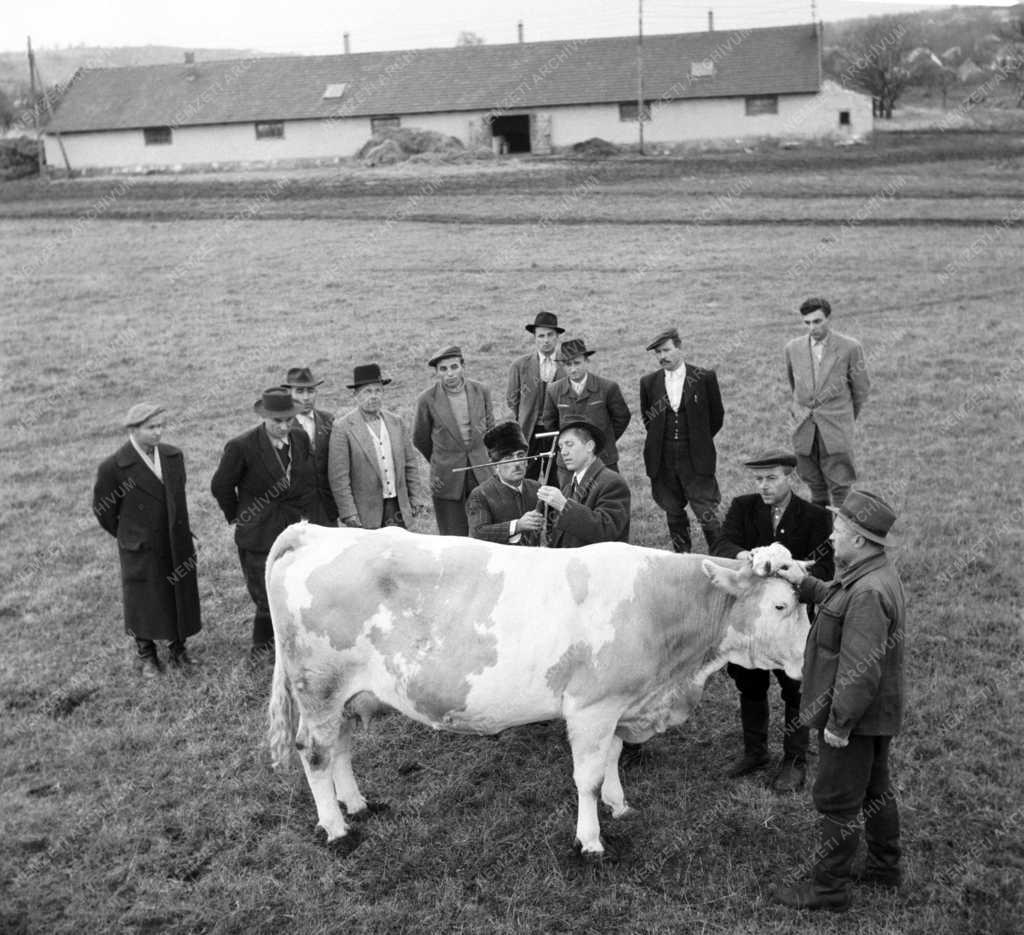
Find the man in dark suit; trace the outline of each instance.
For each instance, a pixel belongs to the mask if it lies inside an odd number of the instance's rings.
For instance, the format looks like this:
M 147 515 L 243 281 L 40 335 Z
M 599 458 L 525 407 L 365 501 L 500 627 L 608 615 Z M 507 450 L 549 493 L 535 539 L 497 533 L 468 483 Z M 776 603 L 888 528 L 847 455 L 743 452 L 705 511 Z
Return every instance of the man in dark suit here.
M 716 478 L 717 454 L 713 439 L 723 425 L 724 412 L 716 375 L 713 370 L 700 368 L 683 360 L 679 332 L 674 327 L 657 335 L 646 348 L 655 354 L 661 369 L 643 377 L 640 386 L 641 415 L 647 433 L 644 448 L 645 473 L 651 478 L 653 500 L 665 511 L 673 548 L 678 552 L 689 552 L 691 548 L 690 524 L 685 511 L 688 502 L 703 531 L 709 550 L 718 537 L 721 528 L 717 513 L 721 498 Z
M 620 541 L 629 542 L 631 496 L 626 481 L 617 473 L 607 468 L 597 455 L 605 444 L 603 433 L 591 423 L 579 420 L 565 423 L 559 434 L 558 449 L 572 478 L 562 489 L 552 486 L 540 486 L 537 498 L 557 514 L 550 527 L 551 546 L 558 548 L 572 548 L 600 542 Z
M 494 424 L 490 390 L 484 385 L 465 377 L 463 351 L 457 346 L 449 346 L 433 356 L 428 363 L 434 369 L 437 379 L 435 386 L 423 392 L 418 399 L 413 434 L 413 444 L 430 465 L 430 486 L 438 529 L 441 535 L 469 535 L 466 502 L 469 492 L 492 475 L 483 436 Z M 464 467 L 472 467 L 467 471 L 454 471 Z
M 557 354 L 559 339 L 566 329 L 559 327 L 557 315 L 547 312 L 539 312 L 533 323 L 525 325 L 525 330 L 534 336 L 535 349 L 512 362 L 509 374 L 506 397 L 507 404 L 529 443 L 528 453 L 533 456 L 547 450 L 546 440 L 536 438 L 537 431 L 544 431 L 541 423 L 547 387 L 555 381 L 565 376 L 565 369 Z M 538 479 L 542 462 L 538 459 L 528 462 L 526 477 Z
M 331 412 L 315 408 L 318 388 L 324 381 L 316 379 L 310 368 L 291 368 L 282 384 L 290 390 L 293 400 L 301 407 L 295 416 L 297 426 L 306 432 L 315 461 L 317 482 L 317 497 L 311 521 L 320 525 L 337 526 L 338 512 L 330 486 L 328 471 L 329 446 L 334 416 Z
M 729 507 L 720 538 L 715 544 L 713 554 L 728 558 L 748 559 L 751 549 L 777 542 L 787 547 L 794 559 L 814 562 L 809 572 L 821 580 L 832 580 L 834 569 L 832 549 L 829 538 L 833 524 L 827 511 L 804 500 L 793 492 L 791 482 L 797 459 L 790 451 L 770 450 L 744 463 L 752 474 L 758 493 L 737 496 Z M 729 662 L 727 670 L 739 689 L 744 751 L 727 772 L 730 779 L 745 775 L 765 767 L 770 759 L 767 748 L 770 707 L 768 693 L 772 673 L 766 670 L 752 670 Z M 775 670 L 785 708 L 782 764 L 771 785 L 779 792 L 795 792 L 804 784 L 809 737 L 808 728 L 800 723 L 800 682 L 789 678 L 782 670 Z
M 235 540 L 248 591 L 255 605 L 250 656 L 253 662 L 270 661 L 274 655 L 273 631 L 265 585 L 265 568 L 267 556 L 275 539 L 288 525 L 310 517 L 316 508 L 316 470 L 307 434 L 294 426 L 294 417 L 300 407 L 294 402 L 288 388 L 274 387 L 265 391 L 253 407 L 262 420 L 259 425 L 228 442 L 211 482 L 211 490 L 229 524 L 235 525 Z
M 618 471 L 619 454 L 615 444 L 630 423 L 631 415 L 618 383 L 589 372 L 589 359 L 595 352 L 587 349 L 582 338 L 562 341 L 559 360 L 566 368 L 566 376 L 548 385 L 541 422 L 544 430 L 557 431 L 562 423 L 581 420 L 588 421 L 600 429 L 605 439 L 605 444 L 599 455 L 604 464 L 613 471 Z M 560 487 L 569 481 L 569 473 L 559 459 L 558 476 Z
M 353 382 L 347 386 L 354 392 L 357 408 L 335 421 L 330 441 L 329 479 L 343 525 L 373 529 L 395 525 L 407 528 L 415 510 L 426 507 L 421 503 L 420 466 L 408 431 L 398 414 L 383 409 L 384 387 L 392 381 L 383 377 L 378 363 L 371 363 L 354 367 Z
M 484 441 L 492 462 L 497 462 L 496 475 L 474 488 L 469 496 L 466 507 L 470 537 L 508 544 L 530 546 L 536 545 L 543 522 L 541 514 L 536 510 L 538 482 L 525 477 L 527 462 L 527 443 L 518 424 L 512 420 L 495 426 L 485 434 Z
M 158 676 L 162 670 L 154 640 L 168 640 L 170 664 L 180 669 L 192 665 L 185 641 L 201 629 L 195 553 L 185 494 L 186 474 L 181 450 L 159 442 L 165 423 L 163 406 L 140 402 L 130 408 L 124 423 L 129 432 L 129 441 L 99 465 L 93 496 L 93 510 L 100 525 L 117 540 L 120 559 L 125 630 L 135 641 L 143 676 Z

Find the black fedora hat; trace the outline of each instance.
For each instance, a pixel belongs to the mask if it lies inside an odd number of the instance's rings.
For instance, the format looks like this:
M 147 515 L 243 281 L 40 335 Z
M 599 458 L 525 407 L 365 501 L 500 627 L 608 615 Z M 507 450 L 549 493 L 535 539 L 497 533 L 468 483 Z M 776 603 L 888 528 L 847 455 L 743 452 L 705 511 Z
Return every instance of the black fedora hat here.
M 533 334 L 538 327 L 551 329 L 560 334 L 565 332 L 564 328 L 559 327 L 558 322 L 557 315 L 549 312 L 539 312 L 535 317 L 534 323 L 525 325 L 525 330 Z
M 281 386 L 267 388 L 253 406 L 254 410 L 262 416 L 279 418 L 289 416 L 293 416 L 302 411 L 302 406 L 294 401 L 288 388 Z
M 571 429 L 577 429 L 582 431 L 588 435 L 593 439 L 595 445 L 594 452 L 595 456 L 605 447 L 605 436 L 602 430 L 592 423 L 583 419 L 569 420 L 559 427 L 559 440 L 562 434 Z
M 392 382 L 390 378 L 386 379 L 382 378 L 380 366 L 374 362 L 370 364 L 358 365 L 354 367 L 352 383 L 347 384 L 347 388 L 355 390 L 361 387 L 369 384 L 378 383 L 382 385 L 387 385 Z
M 895 544 L 895 536 L 890 535 L 890 530 L 897 518 L 896 512 L 887 502 L 877 495 L 863 490 L 854 489 L 849 492 L 842 505 L 838 508 L 830 506 L 826 508 L 835 515 L 842 517 L 857 533 L 870 541 L 884 546 Z
M 562 342 L 560 346 L 560 353 L 559 360 L 563 363 L 567 363 L 576 358 L 581 357 L 588 358 L 593 355 L 595 351 L 587 349 L 583 339 L 571 339 Z
M 310 368 L 291 368 L 288 371 L 285 379 L 281 385 L 288 388 L 295 387 L 306 387 L 313 388 L 321 385 L 324 381 L 315 378 Z

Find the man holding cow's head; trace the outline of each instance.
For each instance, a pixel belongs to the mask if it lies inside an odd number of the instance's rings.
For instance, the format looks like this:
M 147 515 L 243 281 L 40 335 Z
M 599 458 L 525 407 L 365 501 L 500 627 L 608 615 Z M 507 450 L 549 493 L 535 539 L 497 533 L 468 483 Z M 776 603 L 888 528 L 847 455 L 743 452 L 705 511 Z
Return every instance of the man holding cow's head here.
M 757 492 L 736 497 L 731 503 L 713 554 L 728 558 L 748 559 L 752 549 L 779 541 L 795 559 L 812 561 L 811 573 L 818 578 L 831 581 L 834 569 L 830 537 L 832 523 L 828 512 L 798 497 L 792 489 L 792 476 L 798 459 L 790 452 L 775 448 L 743 463 L 750 473 Z M 766 670 L 748 669 L 730 662 L 726 669 L 739 690 L 744 752 L 728 769 L 729 778 L 741 777 L 768 765 L 769 689 L 772 673 Z M 790 678 L 780 669 L 774 672 L 786 707 L 782 764 L 772 783 L 777 792 L 792 792 L 801 788 L 805 777 L 809 732 L 800 722 L 800 682 Z
M 773 898 L 790 907 L 842 911 L 849 908 L 860 817 L 863 811 L 867 856 L 859 881 L 894 888 L 901 883 L 899 813 L 889 775 L 888 757 L 891 739 L 900 729 L 904 709 L 903 646 L 905 631 L 905 599 L 901 580 L 886 550 L 893 542 L 890 530 L 897 517 L 891 506 L 874 494 L 854 488 L 839 508 L 828 507 L 835 516 L 831 539 L 839 576 L 829 584 L 805 573 L 799 565 L 786 566 L 779 573 L 796 586 L 801 600 L 819 605 L 807 641 L 803 667 L 801 722 L 818 731 L 819 766 L 813 789 L 814 804 L 821 816 L 820 841 L 810 883 L 776 887 Z
M 628 542 L 629 534 L 631 498 L 629 489 L 622 476 L 606 467 L 598 456 L 605 442 L 603 431 L 583 419 L 566 422 L 561 428 L 558 438 L 559 453 L 571 478 L 562 489 L 547 485 L 539 487 L 537 498 L 557 514 L 550 528 L 550 540 L 553 547 L 570 548 L 608 541 Z

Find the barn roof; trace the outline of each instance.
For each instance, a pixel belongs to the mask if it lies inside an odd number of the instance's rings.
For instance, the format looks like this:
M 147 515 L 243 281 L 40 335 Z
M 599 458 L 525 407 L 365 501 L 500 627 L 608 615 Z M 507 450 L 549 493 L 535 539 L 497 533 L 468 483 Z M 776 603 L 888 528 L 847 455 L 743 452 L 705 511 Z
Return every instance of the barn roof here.
M 337 55 L 273 57 L 187 64 L 91 69 L 79 71 L 46 129 L 66 132 L 356 116 L 494 110 L 636 100 L 637 90 L 637 52 L 635 36 Z M 726 97 L 759 94 L 813 93 L 819 89 L 818 41 L 813 27 L 804 25 L 735 31 L 646 36 L 643 45 L 645 98 L 655 100 Z

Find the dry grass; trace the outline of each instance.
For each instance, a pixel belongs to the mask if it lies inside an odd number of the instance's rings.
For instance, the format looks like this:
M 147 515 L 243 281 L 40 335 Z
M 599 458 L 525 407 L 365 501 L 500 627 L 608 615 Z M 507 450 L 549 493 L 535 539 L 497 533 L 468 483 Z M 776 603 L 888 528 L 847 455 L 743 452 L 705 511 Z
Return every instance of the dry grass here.
M 484 195 L 489 212 L 538 220 L 512 225 L 315 218 L 321 206 L 306 201 L 310 220 L 83 221 L 39 218 L 0 222 L 6 245 L 3 514 L 5 573 L 0 790 L 0 930 L 42 932 L 600 931 L 839 932 L 1009 933 L 1018 930 L 1024 865 L 1021 762 L 1015 717 L 1022 702 L 1020 427 L 1024 411 L 1019 224 L 880 226 L 797 195 L 801 179 L 775 170 L 779 188 L 760 173 L 763 194 L 789 192 L 771 226 L 631 224 L 638 203 L 621 186 L 657 190 L 656 180 L 615 177 L 563 212 L 566 221 L 605 211 L 611 223 L 542 224 L 578 178 Z M 910 594 L 909 721 L 895 748 L 895 772 L 904 815 L 909 885 L 895 898 L 860 891 L 853 919 L 811 921 L 766 902 L 770 879 L 800 864 L 814 845 L 809 794 L 776 799 L 757 780 L 726 786 L 721 769 L 738 745 L 735 691 L 725 676 L 712 677 L 704 703 L 683 729 L 653 741 L 653 762 L 626 777 L 627 793 L 643 814 L 622 828 L 606 821 L 618 859 L 596 869 L 577 866 L 570 851 L 575 806 L 567 750 L 557 725 L 538 725 L 486 740 L 438 734 L 394 717 L 357 736 L 356 772 L 370 796 L 390 802 L 391 812 L 367 821 L 361 849 L 341 861 L 317 841 L 314 808 L 299 769 L 271 774 L 261 745 L 267 676 L 252 676 L 242 664 L 250 612 L 229 535 L 207 490 L 223 441 L 251 423 L 251 401 L 291 365 L 308 364 L 328 377 L 321 402 L 338 411 L 349 405 L 344 384 L 354 364 L 378 359 L 391 376 L 390 405 L 405 415 L 430 376 L 423 361 L 441 343 L 461 342 L 472 375 L 501 390 L 509 359 L 528 345 L 523 323 L 547 308 L 598 351 L 595 369 L 619 380 L 635 412 L 646 337 L 668 322 L 681 325 L 689 359 L 718 367 L 727 413 L 719 447 L 725 497 L 745 491 L 740 459 L 765 444 L 785 441 L 781 345 L 798 330 L 794 308 L 807 293 L 832 299 L 838 328 L 864 340 L 876 388 L 859 431 L 861 476 L 898 505 L 905 539 L 898 560 Z M 150 686 L 133 674 L 121 625 L 115 550 L 87 511 L 95 465 L 122 440 L 115 424 L 129 400 L 160 396 L 177 415 L 168 439 L 186 450 L 194 525 L 199 535 L 204 632 L 194 640 L 201 671 Z M 982 191 L 998 170 L 980 160 L 901 167 L 914 189 L 952 219 L 961 208 L 944 191 Z M 623 470 L 634 491 L 634 541 L 664 548 L 668 540 L 641 472 L 639 424 L 624 439 Z M 854 202 L 873 197 L 867 175 L 824 168 L 813 193 L 850 185 Z M 686 214 L 687 186 L 665 180 L 665 197 L 643 199 L 661 214 Z M 459 216 L 466 200 L 440 190 L 432 210 Z M 744 172 L 700 182 L 710 204 Z M 406 194 L 395 191 L 378 202 L 399 209 Z

